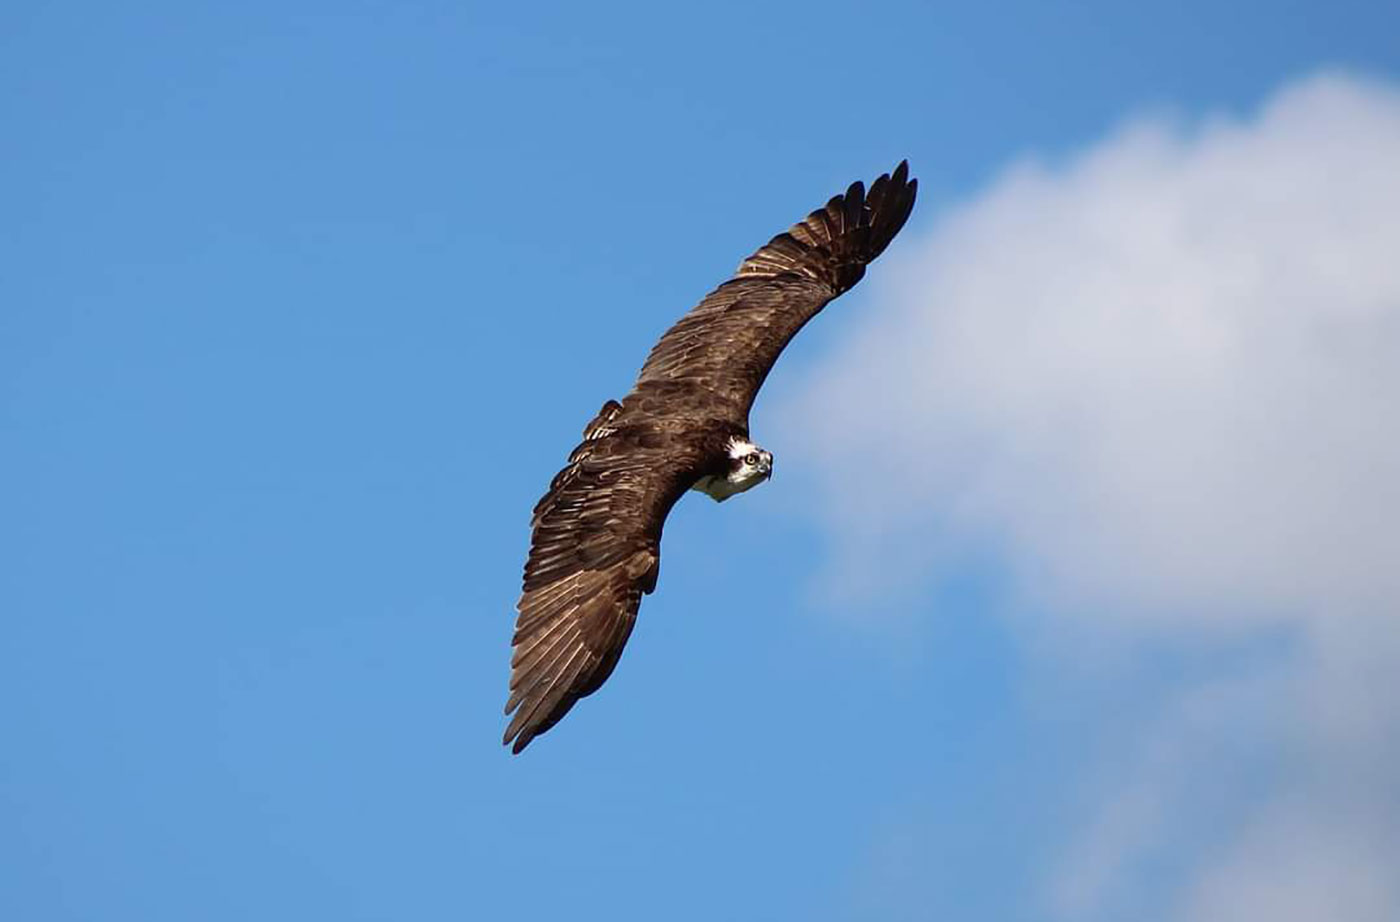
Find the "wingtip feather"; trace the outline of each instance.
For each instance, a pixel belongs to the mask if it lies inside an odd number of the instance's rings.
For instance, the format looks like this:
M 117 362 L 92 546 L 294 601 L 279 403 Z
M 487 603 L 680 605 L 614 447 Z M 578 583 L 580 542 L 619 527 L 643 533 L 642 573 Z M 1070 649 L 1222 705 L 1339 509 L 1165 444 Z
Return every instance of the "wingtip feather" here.
M 901 228 L 912 209 L 917 182 L 908 178 L 909 166 L 906 158 L 890 173 L 880 174 L 867 189 L 862 181 L 853 182 L 843 194 L 832 197 L 826 204 L 752 254 L 740 266 L 739 275 L 754 274 L 775 276 L 790 272 L 826 281 L 839 294 L 855 284 L 864 275 L 864 267 L 878 257 Z

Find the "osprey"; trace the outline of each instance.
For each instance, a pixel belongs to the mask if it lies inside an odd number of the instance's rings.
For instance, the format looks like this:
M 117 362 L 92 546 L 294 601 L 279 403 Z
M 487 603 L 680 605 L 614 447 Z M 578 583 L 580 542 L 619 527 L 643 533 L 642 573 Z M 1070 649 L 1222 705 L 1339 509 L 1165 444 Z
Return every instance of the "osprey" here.
M 867 191 L 859 181 L 742 261 L 734 277 L 720 285 L 666 332 L 651 351 L 629 395 L 605 403 L 533 511 L 531 540 L 514 634 L 505 741 L 517 753 L 560 720 L 579 699 L 596 691 L 612 672 L 635 623 L 641 597 L 656 588 L 662 530 L 668 512 L 686 491 L 694 489 L 720 502 L 771 478 L 774 456 L 750 440 L 747 417 L 758 390 L 787 342 L 826 304 L 856 284 L 905 223 L 915 202 L 917 181 L 909 179 L 906 161 L 889 174 L 879 176 Z

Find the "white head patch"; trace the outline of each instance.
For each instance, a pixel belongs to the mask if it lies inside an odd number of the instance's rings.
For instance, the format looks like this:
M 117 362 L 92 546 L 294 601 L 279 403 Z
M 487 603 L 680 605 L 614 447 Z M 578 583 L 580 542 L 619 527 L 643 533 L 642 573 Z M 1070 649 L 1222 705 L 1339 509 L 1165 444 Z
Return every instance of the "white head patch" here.
M 749 454 L 761 453 L 762 449 L 758 446 L 748 441 L 737 438 L 730 438 L 728 444 L 728 450 L 729 456 L 733 459 L 739 459 Z

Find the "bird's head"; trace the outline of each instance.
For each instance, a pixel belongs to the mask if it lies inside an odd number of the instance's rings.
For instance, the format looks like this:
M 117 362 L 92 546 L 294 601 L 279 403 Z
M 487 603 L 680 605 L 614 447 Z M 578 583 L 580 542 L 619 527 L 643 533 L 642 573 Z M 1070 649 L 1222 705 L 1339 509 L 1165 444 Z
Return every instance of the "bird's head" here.
M 759 446 L 743 439 L 732 439 L 729 444 L 729 468 L 726 479 L 736 493 L 749 489 L 772 476 L 773 455 Z

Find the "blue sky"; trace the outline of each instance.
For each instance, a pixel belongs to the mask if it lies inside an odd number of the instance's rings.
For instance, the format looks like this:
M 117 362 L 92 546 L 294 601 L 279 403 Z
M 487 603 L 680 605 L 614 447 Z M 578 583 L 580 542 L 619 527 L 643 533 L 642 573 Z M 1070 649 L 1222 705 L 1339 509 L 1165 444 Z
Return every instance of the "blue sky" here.
M 1045 529 L 1064 508 L 955 520 L 957 465 L 929 467 L 941 485 L 908 506 L 916 526 L 873 510 L 900 500 L 867 491 L 842 504 L 843 423 L 867 425 L 877 454 L 912 467 L 907 429 L 978 439 L 1011 417 L 988 411 L 971 427 L 924 402 L 886 415 L 881 391 L 841 408 L 841 382 L 874 372 L 900 339 L 876 324 L 923 304 L 921 266 L 982 265 L 998 202 L 1124 202 L 1112 164 L 1133 163 L 1135 119 L 1187 125 L 1141 173 L 1209 191 L 1211 176 L 1270 175 L 1270 137 L 1323 134 L 1360 151 L 1389 110 L 1361 90 L 1286 91 L 1320 72 L 1354 74 L 1376 88 L 1400 78 L 1400 17 L 1392 3 L 1181 3 L 1150 6 L 1090 3 L 697 6 L 392 4 L 42 4 L 0 13 L 0 118 L 8 167 L 0 176 L 0 553 L 0 916 L 21 920 L 450 919 L 567 914 L 625 919 L 1213 919 L 1254 891 L 1204 867 L 1291 867 L 1249 844 L 1299 836 L 1337 844 L 1331 886 L 1369 894 L 1378 919 L 1400 903 L 1364 870 L 1393 844 L 1344 817 L 1400 798 L 1383 779 L 1362 799 L 1274 815 L 1270 797 L 1321 804 L 1326 796 L 1286 779 L 1336 767 L 1298 753 L 1319 740 L 1400 770 L 1389 713 L 1360 728 L 1319 719 L 1317 736 L 1265 735 L 1231 749 L 1233 720 L 1274 726 L 1279 688 L 1328 709 L 1293 669 L 1300 657 L 1388 670 L 1395 661 L 1347 658 L 1368 642 L 1281 603 L 1291 548 L 1242 560 L 1233 582 L 1184 563 L 1161 581 L 1200 590 L 1150 594 L 1126 577 L 1093 592 L 1072 550 L 1112 547 L 1116 575 L 1203 539 L 1189 519 L 1126 542 L 1109 526 L 1055 551 Z M 512 618 L 532 505 L 602 400 L 624 394 L 652 341 L 755 246 L 857 177 L 869 179 L 907 156 L 921 182 L 921 204 L 887 260 L 789 349 L 754 417 L 784 476 L 724 507 L 688 498 L 668 523 L 661 576 L 615 677 L 519 759 L 500 748 Z M 1039 458 L 1051 493 L 1103 511 L 1056 447 L 1030 440 L 990 458 Z M 1293 519 L 1329 539 L 1366 541 L 1327 495 Z M 1336 377 L 1280 351 L 1287 394 Z M 1354 300 L 1384 321 L 1398 306 L 1383 271 Z M 874 573 L 852 545 L 895 549 L 904 537 L 923 550 Z M 1366 605 L 1400 613 L 1394 584 L 1358 579 Z M 1239 119 L 1240 145 L 1193 134 L 1211 119 Z M 1291 444 L 1292 429 L 1260 425 L 1260 444 Z M 995 385 L 968 372 L 949 380 L 983 394 Z M 1386 321 L 1367 342 L 1394 343 L 1400 322 Z M 898 583 L 879 599 L 840 586 Z M 1380 371 L 1356 392 L 1394 395 Z M 1198 704 L 1223 682 L 1233 689 L 1220 708 Z M 1345 509 L 1394 509 L 1348 493 Z M 1266 214 L 1257 227 L 1310 223 Z M 1226 242 L 1252 253 L 1250 229 Z M 1173 624 L 1227 624 L 1181 635 Z

